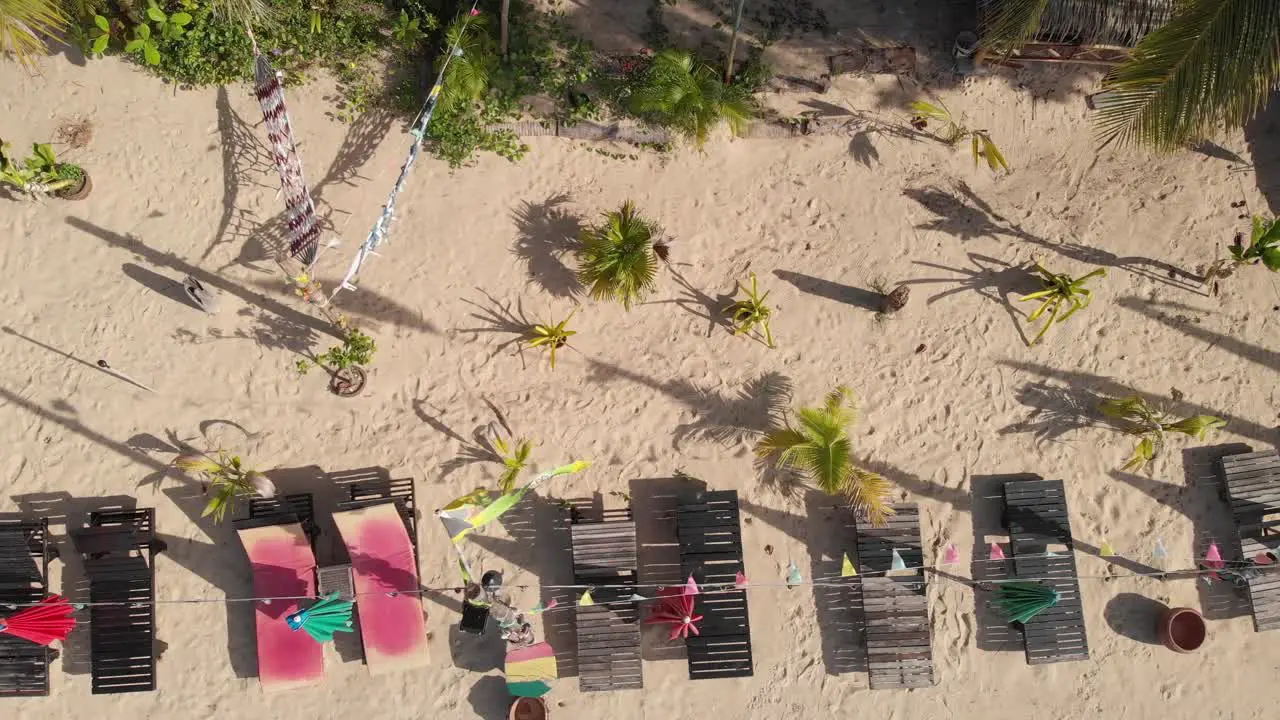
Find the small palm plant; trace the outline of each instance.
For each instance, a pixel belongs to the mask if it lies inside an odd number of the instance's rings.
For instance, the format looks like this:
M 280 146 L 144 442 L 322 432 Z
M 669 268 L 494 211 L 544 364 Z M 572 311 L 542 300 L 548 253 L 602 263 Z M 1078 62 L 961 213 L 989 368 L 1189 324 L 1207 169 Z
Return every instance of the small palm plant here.
M 1051 312 L 1043 327 L 1029 345 L 1037 344 L 1055 322 L 1064 322 L 1077 311 L 1086 307 L 1090 304 L 1093 294 L 1084 284 L 1093 277 L 1106 275 L 1105 269 L 1099 268 L 1078 279 L 1073 279 L 1068 274 L 1053 274 L 1036 261 L 1034 270 L 1040 277 L 1044 290 L 1023 296 L 1022 301 L 1042 300 L 1042 304 L 1028 316 L 1028 322 L 1034 323 L 1047 311 Z M 1070 306 L 1066 311 L 1062 312 L 1065 306 Z
M 874 524 L 881 525 L 894 513 L 889 503 L 890 484 L 882 476 L 853 465 L 852 444 L 847 428 L 857 420 L 857 413 L 852 392 L 846 386 L 839 386 L 826 396 L 823 406 L 802 408 L 794 413 L 799 426 L 793 427 L 788 421 L 784 427 L 769 431 L 754 448 L 757 456 L 765 460 L 773 459 L 778 469 L 798 471 L 813 480 L 820 489 L 830 494 L 842 494 L 848 497 L 853 508 L 866 514 Z
M 511 441 L 501 437 L 495 437 L 493 443 L 504 465 L 504 470 L 499 479 L 499 487 L 504 493 L 513 489 L 518 478 L 527 465 L 533 446 L 532 441 L 523 438 Z
M 238 498 L 257 496 L 267 498 L 274 497 L 276 490 L 274 484 L 262 473 L 244 468 L 240 457 L 218 450 L 215 457 L 202 453 L 179 455 L 172 463 L 182 471 L 195 475 L 205 484 L 206 493 L 212 490 L 210 498 L 202 513 L 202 517 L 212 516 L 215 523 L 221 523 L 227 511 L 233 507 Z
M 711 129 L 722 121 L 726 121 L 735 135 L 742 136 L 749 120 L 755 113 L 755 105 L 749 92 L 740 85 L 722 83 L 716 70 L 695 60 L 690 52 L 668 48 L 658 53 L 630 96 L 630 109 L 637 114 L 673 128 L 690 138 L 700 147 L 704 145 Z
M 1256 264 L 1260 262 L 1271 271 L 1280 271 L 1280 223 L 1273 219 L 1269 221 L 1259 216 L 1253 216 L 1250 242 L 1247 246 L 1240 242 L 1228 248 L 1236 261 L 1241 264 Z
M 1161 410 L 1149 407 L 1141 396 L 1130 396 L 1121 399 L 1105 398 L 1099 402 L 1099 409 L 1106 417 L 1118 421 L 1123 432 L 1140 438 L 1133 454 L 1122 469 L 1126 471 L 1139 470 L 1163 451 L 1165 434 L 1169 432 L 1175 432 L 1202 439 L 1208 430 L 1215 430 L 1226 426 L 1226 421 L 1215 416 L 1199 415 L 1175 421 L 1174 417 Z
M 491 75 L 497 64 L 497 58 L 486 16 L 463 14 L 451 23 L 445 33 L 445 52 L 439 56 L 436 62 L 437 69 L 447 66 L 439 99 L 441 109 L 448 110 L 464 103 L 471 103 L 480 100 L 488 90 Z M 450 55 L 447 50 L 457 47 L 457 51 Z
M 576 334 L 576 331 L 569 330 L 567 325 L 577 311 L 576 307 L 565 319 L 556 324 L 534 324 L 530 330 L 530 334 L 526 341 L 530 347 L 546 347 L 549 351 L 551 368 L 555 370 L 556 353 L 559 348 L 567 346 L 569 337 Z
M 953 146 L 961 142 L 966 138 L 970 139 L 973 158 L 976 166 L 980 159 L 985 159 L 990 169 L 994 172 L 1002 169 L 1009 172 L 1009 166 L 1003 155 L 986 130 L 971 130 L 958 121 L 941 101 L 937 105 L 924 101 L 914 101 L 910 106 L 913 111 L 912 124 L 916 129 L 924 129 L 930 119 L 941 123 L 941 128 L 935 135 L 944 142 Z
M 724 310 L 730 317 L 734 335 L 742 334 L 753 335 L 753 331 L 758 325 L 761 329 L 766 347 L 775 348 L 770 327 L 770 320 L 773 310 L 765 303 L 769 293 L 767 290 L 762 296 L 758 293 L 757 276 L 751 271 L 750 276 L 751 285 L 750 289 L 739 283 L 738 288 L 747 297 L 733 303 Z
M 657 224 L 642 217 L 629 199 L 618 210 L 605 213 L 603 224 L 583 230 L 577 255 L 579 262 L 578 276 L 593 298 L 622 301 L 626 310 L 654 286 L 659 254 L 658 246 L 665 246 L 661 239 L 662 231 Z

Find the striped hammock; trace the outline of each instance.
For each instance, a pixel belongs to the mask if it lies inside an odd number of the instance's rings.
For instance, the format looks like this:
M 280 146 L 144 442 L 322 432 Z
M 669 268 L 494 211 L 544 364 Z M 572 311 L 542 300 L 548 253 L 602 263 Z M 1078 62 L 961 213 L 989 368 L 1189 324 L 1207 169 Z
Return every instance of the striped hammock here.
M 276 164 L 280 174 L 282 190 L 285 196 L 287 225 L 289 233 L 289 255 L 310 268 L 316 259 L 321 228 L 314 204 L 303 174 L 286 108 L 281 78 L 264 57 L 257 55 L 255 65 L 255 92 L 260 104 Z

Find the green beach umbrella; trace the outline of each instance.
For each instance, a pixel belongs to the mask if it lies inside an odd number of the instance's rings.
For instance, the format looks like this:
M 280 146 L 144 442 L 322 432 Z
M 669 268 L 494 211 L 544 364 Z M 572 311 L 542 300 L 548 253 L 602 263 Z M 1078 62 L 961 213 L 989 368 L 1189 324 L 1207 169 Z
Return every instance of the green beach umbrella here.
M 353 632 L 352 624 L 353 603 L 339 599 L 337 592 L 333 592 L 310 607 L 288 615 L 285 620 L 293 631 L 303 630 L 319 643 L 323 643 L 333 640 L 335 632 Z
M 1060 600 L 1060 593 L 1053 588 L 1040 583 L 1022 582 L 1007 582 L 998 585 L 996 591 L 996 602 L 1010 621 L 1024 624 L 1041 612 L 1056 605 Z

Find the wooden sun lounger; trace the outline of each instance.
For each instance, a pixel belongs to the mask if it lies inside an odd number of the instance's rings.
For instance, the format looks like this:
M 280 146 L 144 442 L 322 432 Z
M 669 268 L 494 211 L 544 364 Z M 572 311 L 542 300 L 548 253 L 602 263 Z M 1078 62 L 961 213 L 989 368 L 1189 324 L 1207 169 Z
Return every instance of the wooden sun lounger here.
M 1059 604 L 1040 613 L 1025 624 L 1023 632 L 1027 664 L 1034 665 L 1087 659 L 1089 654 L 1064 485 L 1061 480 L 1020 480 L 1004 483 L 1005 519 L 1008 530 L 1015 577 L 1041 582 L 1060 592 Z
M 638 607 L 636 602 L 627 600 L 634 594 L 637 577 L 636 529 L 629 510 L 607 512 L 602 522 L 575 522 L 571 526 L 574 585 L 605 586 L 591 590 L 595 605 L 576 607 L 576 621 L 580 690 L 585 692 L 643 688 Z
M 255 597 L 307 597 L 316 595 L 316 573 L 313 500 L 311 494 L 299 494 L 276 498 L 255 498 L 249 504 L 249 518 L 233 523 L 248 557 L 253 576 L 253 593 Z M 306 634 L 288 628 L 285 618 L 303 607 L 298 599 L 253 602 L 259 680 L 263 689 L 273 691 L 318 684 L 324 676 L 323 647 Z
M 738 499 L 736 491 L 699 492 L 691 502 L 681 504 L 677 510 L 677 527 L 683 576 L 692 575 L 699 586 L 733 586 L 738 572 L 744 572 Z M 697 596 L 695 612 L 704 618 L 697 624 L 701 633 L 686 640 L 690 679 L 697 679 L 752 676 L 753 670 L 747 598 L 745 590 L 716 591 Z
M 155 691 L 156 687 L 154 555 L 164 550 L 163 544 L 155 539 L 154 508 L 133 510 L 114 510 L 89 513 L 89 527 L 71 532 L 73 540 L 82 557 L 89 584 L 92 694 L 106 694 Z
M 413 479 L 390 480 L 376 479 L 348 484 L 350 500 L 339 503 L 339 511 L 332 516 L 339 533 L 351 556 L 351 572 L 359 630 L 366 663 L 371 671 L 377 673 L 425 665 L 430 661 L 423 608 L 418 590 L 420 574 L 417 547 L 416 506 Z M 385 530 L 387 517 L 399 518 L 410 544 L 403 552 L 389 547 L 400 542 Z M 367 532 L 373 527 L 382 528 L 371 535 Z
M 0 521 L 0 614 L 10 613 L 2 606 L 7 603 L 23 606 L 39 602 L 48 595 L 47 572 L 49 559 L 56 556 L 56 551 L 48 545 L 47 519 L 34 521 Z M 51 652 L 49 648 L 8 634 L 0 634 L 0 697 L 46 696 L 50 694 L 49 671 Z
M 871 689 L 931 687 L 934 683 L 931 636 L 918 508 L 916 504 L 894 505 L 896 512 L 882 528 L 874 526 L 861 517 L 856 519 L 858 567 L 862 593 Z M 895 549 L 909 570 L 889 576 Z
M 1226 456 L 1220 460 L 1223 480 L 1237 528 L 1238 550 L 1244 562 L 1251 563 L 1258 554 L 1269 552 L 1280 556 L 1280 454 L 1271 450 Z M 1280 564 L 1250 566 L 1248 588 L 1255 628 L 1258 632 L 1280 628 Z

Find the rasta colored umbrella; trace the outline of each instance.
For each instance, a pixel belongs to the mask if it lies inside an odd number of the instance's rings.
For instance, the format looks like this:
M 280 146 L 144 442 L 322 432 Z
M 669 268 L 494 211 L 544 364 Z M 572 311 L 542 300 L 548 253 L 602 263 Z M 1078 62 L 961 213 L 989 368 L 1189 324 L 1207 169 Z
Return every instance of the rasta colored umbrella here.
M 303 630 L 319 643 L 331 641 L 336 632 L 352 632 L 352 602 L 340 600 L 336 591 L 307 608 L 286 616 L 286 621 L 292 630 Z
M 998 585 L 996 591 L 996 601 L 1011 623 L 1025 624 L 1039 613 L 1057 604 L 1061 597 L 1059 592 L 1053 588 L 1040 583 L 1024 582 L 1007 582 Z
M 52 595 L 43 599 L 39 604 L 19 611 L 7 617 L 0 618 L 0 632 L 22 638 L 37 644 L 48 646 L 55 640 L 65 640 L 77 623 L 71 615 L 73 608 L 64 598 L 58 595 Z
M 649 624 L 667 623 L 672 626 L 669 639 L 673 640 L 677 638 L 687 639 L 690 633 L 696 636 L 700 634 L 695 623 L 702 620 L 703 616 L 694 614 L 695 597 L 699 592 L 695 582 L 691 576 L 686 584 L 677 588 L 662 588 L 659 593 L 660 602 L 644 623 Z

